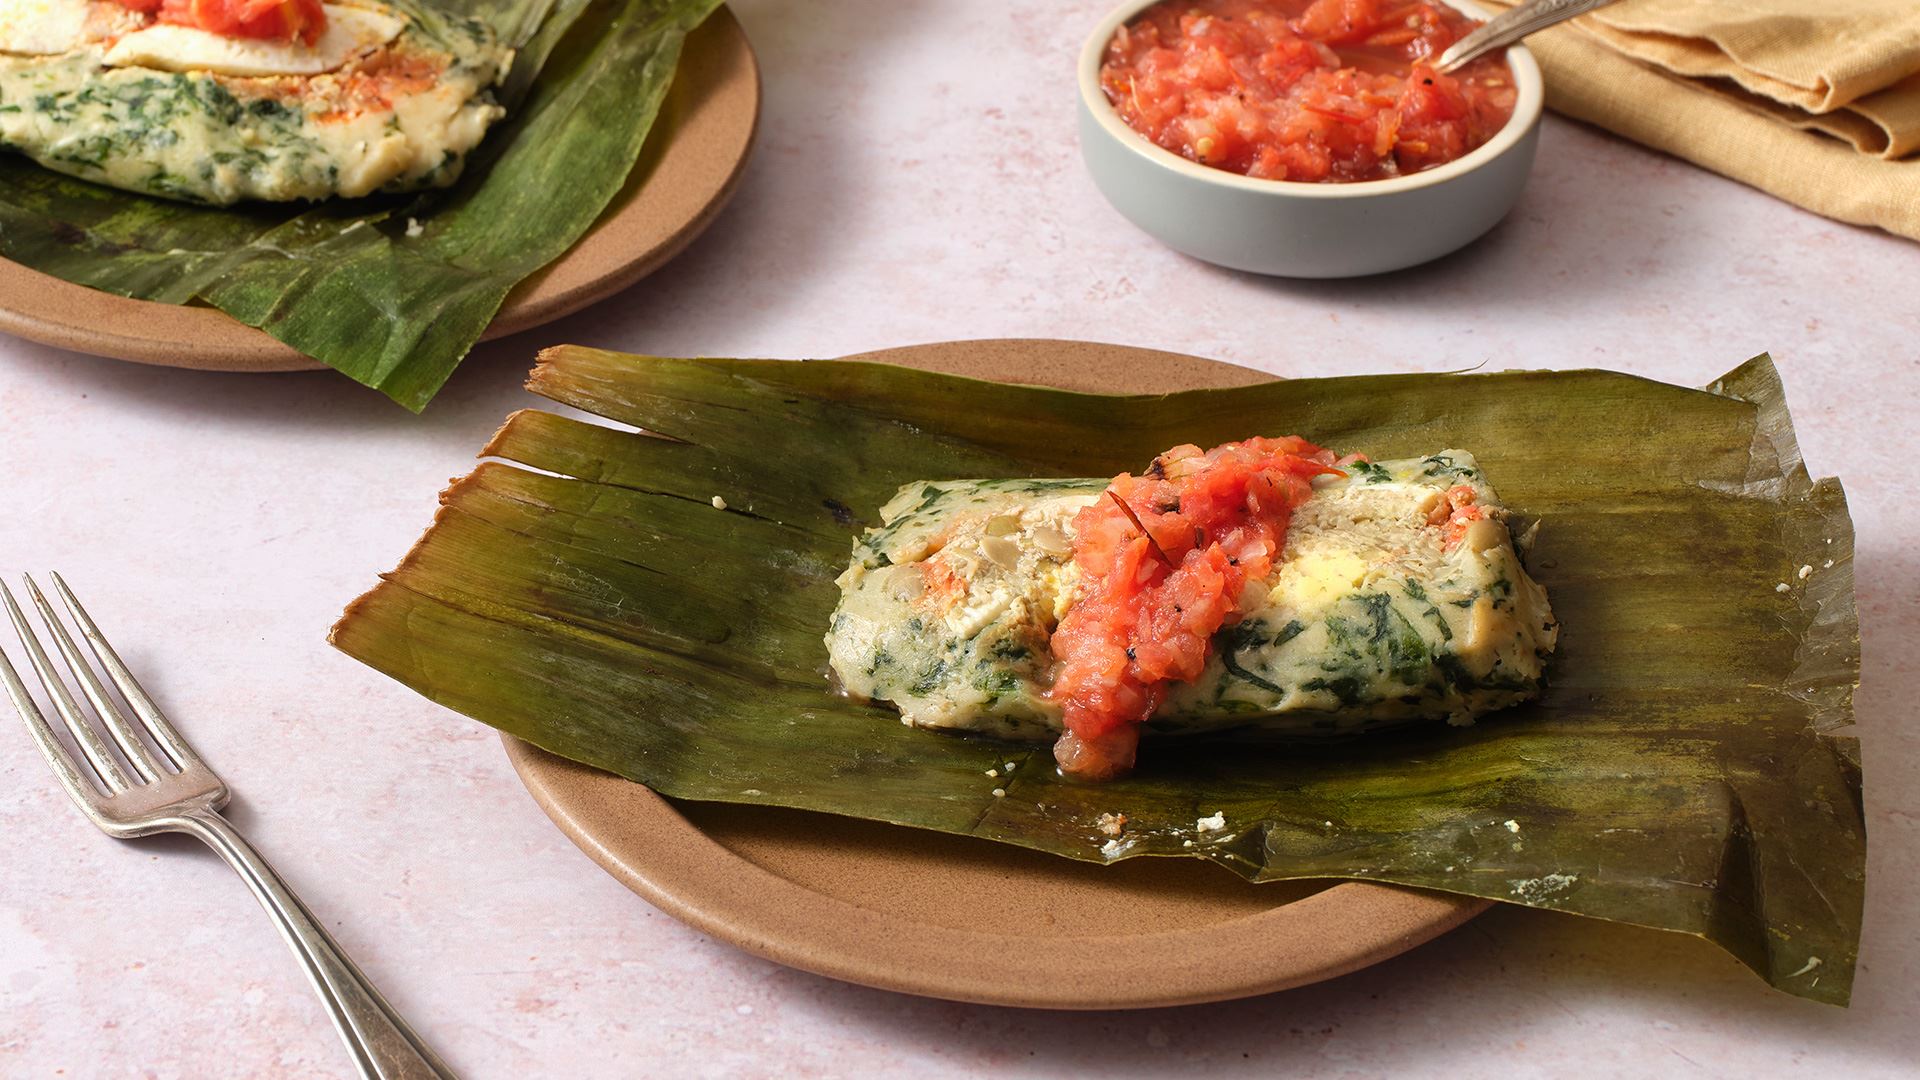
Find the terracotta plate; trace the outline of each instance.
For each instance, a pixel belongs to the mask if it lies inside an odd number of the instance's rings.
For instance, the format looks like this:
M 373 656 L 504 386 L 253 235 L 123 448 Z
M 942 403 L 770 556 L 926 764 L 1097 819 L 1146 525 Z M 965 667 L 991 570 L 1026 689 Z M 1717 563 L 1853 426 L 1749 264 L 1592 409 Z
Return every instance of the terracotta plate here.
M 737 186 L 754 136 L 762 90 L 754 54 L 732 12 L 722 7 L 687 38 L 677 75 L 627 187 L 578 244 L 513 290 L 482 339 L 490 340 L 558 319 L 632 285 L 681 251 L 713 220 Z M 171 305 L 125 298 L 75 285 L 0 258 L 0 331 L 59 347 L 137 362 L 204 370 L 251 371 L 313 370 L 323 366 L 284 344 L 209 307 Z
M 508 756 L 538 803 L 569 837 L 610 873 L 663 911 L 747 951 L 808 971 L 889 990 L 999 1005 L 1071 1009 L 1130 1008 L 1224 1000 L 1311 983 L 1376 963 L 1458 926 L 1490 905 L 1482 900 L 1366 883 L 1248 883 L 1226 869 L 1194 860 L 1142 858 L 1102 867 L 980 840 L 800 811 L 666 800 L 642 786 L 507 738 Z M 990 341 L 903 348 L 859 357 L 993 379 L 1040 383 L 1078 390 L 1149 392 L 1260 381 L 1260 373 L 1197 358 L 1117 346 L 1047 341 Z

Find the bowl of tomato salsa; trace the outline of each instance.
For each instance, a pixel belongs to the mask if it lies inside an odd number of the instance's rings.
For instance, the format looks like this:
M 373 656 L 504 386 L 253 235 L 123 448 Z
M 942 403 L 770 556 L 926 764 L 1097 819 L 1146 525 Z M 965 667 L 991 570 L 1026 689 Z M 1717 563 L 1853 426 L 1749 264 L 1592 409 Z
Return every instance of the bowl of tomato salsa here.
M 1490 230 L 1518 202 L 1535 154 L 1543 95 L 1541 71 L 1523 46 L 1510 47 L 1443 75 L 1434 68 L 1440 53 L 1479 24 L 1486 13 L 1465 0 L 1129 0 L 1097 26 L 1080 55 L 1080 147 L 1097 186 L 1126 218 L 1178 251 L 1234 269 L 1287 277 L 1330 278 L 1378 273 L 1413 266 L 1456 250 Z

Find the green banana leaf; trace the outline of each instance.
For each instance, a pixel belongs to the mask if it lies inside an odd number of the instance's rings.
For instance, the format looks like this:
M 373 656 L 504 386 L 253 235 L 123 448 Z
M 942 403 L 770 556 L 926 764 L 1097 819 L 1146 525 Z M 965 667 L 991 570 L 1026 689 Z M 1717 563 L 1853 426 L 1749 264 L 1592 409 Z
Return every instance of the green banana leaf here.
M 1250 879 L 1347 878 L 1418 886 L 1698 935 L 1714 940 L 1782 990 L 1829 1003 L 1847 1002 L 1860 929 L 1865 848 L 1857 742 L 1846 733 L 1859 666 L 1850 523 L 1839 482 L 1808 477 L 1773 363 L 1760 356 L 1702 392 L 1600 370 L 1306 379 L 1157 396 L 1107 397 L 976 381 L 871 363 L 656 359 L 565 346 L 545 353 L 529 384 L 539 394 L 644 432 L 529 411 L 514 414 L 484 452 L 531 468 L 489 461 L 448 489 L 430 532 L 332 631 L 336 646 L 437 701 L 552 752 L 626 776 L 671 797 L 805 808 L 987 838 L 1083 860 L 1185 855 L 1220 862 Z M 822 639 L 852 538 L 900 483 L 917 478 L 1104 475 L 1140 467 L 1165 446 L 1289 433 L 1384 458 L 1467 447 L 1511 508 L 1541 522 L 1528 559 L 1564 628 L 1544 698 L 1462 729 L 1431 725 L 1340 742 L 1262 747 L 1150 743 L 1133 777 L 1101 786 L 1058 778 L 1046 749 L 903 728 L 891 710 L 830 695 Z M 1128 816 L 1120 843 L 1095 827 L 1108 811 Z M 1227 829 L 1199 833 L 1195 819 L 1218 812 Z
M 208 303 L 419 412 L 478 339 L 514 285 L 561 255 L 583 235 L 625 183 L 670 84 L 685 34 L 720 5 L 717 0 L 400 0 L 397 5 L 428 19 L 443 10 L 483 18 L 519 50 L 500 95 L 510 114 L 489 133 L 456 186 L 436 192 L 308 204 L 250 204 L 216 209 L 120 191 L 57 174 L 14 154 L 0 154 L 0 255 L 44 273 L 120 295 L 175 304 Z

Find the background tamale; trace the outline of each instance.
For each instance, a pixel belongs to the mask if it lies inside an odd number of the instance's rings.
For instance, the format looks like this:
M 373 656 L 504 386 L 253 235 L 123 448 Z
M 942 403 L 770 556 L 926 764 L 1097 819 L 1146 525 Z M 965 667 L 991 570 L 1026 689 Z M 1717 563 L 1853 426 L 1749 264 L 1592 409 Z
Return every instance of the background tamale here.
M 514 285 L 567 251 L 598 217 L 627 180 L 671 81 L 685 34 L 720 4 L 712 0 L 388 0 L 426 20 L 445 12 L 481 17 L 519 51 L 498 96 L 509 111 L 475 152 L 458 183 L 446 190 L 309 204 L 249 203 L 226 208 L 199 206 L 109 188 L 52 172 L 19 155 L 0 153 L 0 256 L 68 281 L 135 298 L 176 304 L 207 303 L 416 410 L 423 408 L 480 336 Z

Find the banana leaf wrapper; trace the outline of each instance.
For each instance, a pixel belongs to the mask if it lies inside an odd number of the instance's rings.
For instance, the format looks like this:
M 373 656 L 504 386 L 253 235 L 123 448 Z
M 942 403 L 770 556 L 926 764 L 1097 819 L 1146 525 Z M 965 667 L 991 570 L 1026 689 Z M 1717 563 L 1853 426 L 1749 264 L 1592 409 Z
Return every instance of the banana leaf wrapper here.
M 457 184 L 447 190 L 310 204 L 242 204 L 224 209 L 190 204 L 105 187 L 52 172 L 16 154 L 0 153 L 0 255 L 41 272 L 118 295 L 173 304 L 206 303 L 418 411 L 426 405 L 487 327 L 512 287 L 571 248 L 626 183 L 671 81 L 685 34 L 720 5 L 717 0 L 388 0 L 425 18 L 443 10 L 482 18 L 519 52 L 497 95 L 509 114 L 489 131 Z M 420 223 L 419 236 L 407 236 L 410 220 Z
M 1763 355 L 1700 391 L 1599 371 L 1306 379 L 1148 397 L 1106 397 L 983 382 L 870 363 L 656 359 L 565 346 L 545 353 L 529 384 L 536 392 L 642 433 L 530 410 L 513 415 L 483 452 L 530 468 L 490 460 L 446 491 L 431 531 L 333 630 L 336 646 L 441 703 L 557 754 L 622 775 L 670 797 L 805 808 L 996 840 L 1086 861 L 1182 855 L 1215 861 L 1254 881 L 1344 877 L 1428 888 L 1704 936 L 1784 991 L 1835 1004 L 1848 1001 L 1864 895 L 1864 833 L 1857 740 L 1846 734 L 1859 664 L 1850 525 L 1840 484 L 1805 471 L 1775 368 Z M 906 729 L 891 710 L 829 694 L 822 637 L 853 537 L 903 481 L 987 476 L 1101 476 L 1138 468 L 1166 446 L 1297 432 L 1336 449 L 1398 458 L 1449 445 L 1472 449 L 1509 507 L 1540 522 L 1528 559 L 1563 627 L 1544 698 L 1462 729 L 1433 724 L 1341 742 L 1258 747 L 1148 744 L 1133 777 L 1101 786 L 1060 780 L 1045 748 Z M 1120 838 L 1098 831 L 1103 813 L 1127 815 Z M 1218 812 L 1227 827 L 1201 832 L 1196 820 Z

